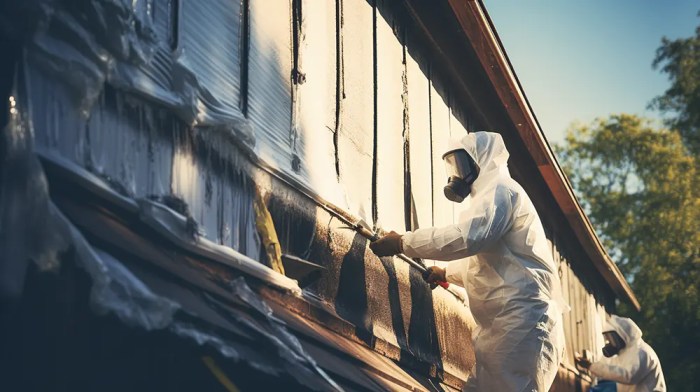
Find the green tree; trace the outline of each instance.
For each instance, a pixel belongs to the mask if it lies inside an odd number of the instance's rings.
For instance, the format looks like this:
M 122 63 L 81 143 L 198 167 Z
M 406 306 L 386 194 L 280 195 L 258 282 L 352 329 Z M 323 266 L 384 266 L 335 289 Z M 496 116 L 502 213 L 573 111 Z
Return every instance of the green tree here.
M 664 94 L 654 99 L 651 106 L 672 115 L 667 124 L 680 133 L 688 149 L 695 155 L 700 155 L 700 25 L 695 29 L 695 36 L 673 40 L 663 37 L 661 45 L 657 50 L 655 59 L 652 66 L 668 75 L 671 84 Z
M 677 132 L 657 127 L 650 121 L 635 116 L 620 114 L 597 120 L 589 125 L 570 129 L 564 147 L 557 147 L 560 159 L 584 208 L 611 255 L 627 278 L 643 306 L 640 314 L 622 305 L 619 310 L 635 319 L 643 330 L 645 338 L 654 348 L 661 359 L 670 391 L 692 391 L 700 384 L 700 271 L 700 182 L 695 159 L 685 147 L 681 135 Z

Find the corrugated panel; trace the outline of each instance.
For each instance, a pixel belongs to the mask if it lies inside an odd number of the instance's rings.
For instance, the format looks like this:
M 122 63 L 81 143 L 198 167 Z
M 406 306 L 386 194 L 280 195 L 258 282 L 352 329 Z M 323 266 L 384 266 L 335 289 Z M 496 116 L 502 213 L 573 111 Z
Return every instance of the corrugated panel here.
M 433 152 L 432 156 L 433 164 L 433 207 L 434 225 L 439 227 L 453 223 L 453 203 L 446 199 L 443 192 L 443 188 L 447 183 L 447 178 L 444 164 L 442 158 L 448 140 L 450 136 L 450 124 L 449 126 L 450 112 L 445 99 L 446 95 L 440 88 L 433 79 L 431 87 L 431 122 L 433 146 Z
M 222 111 L 237 115 L 240 102 L 241 36 L 241 0 L 200 0 L 195 2 L 191 1 L 181 1 L 179 17 L 182 34 L 179 47 L 180 53 L 179 61 L 188 68 L 195 71 L 201 88 L 203 111 Z M 276 14 L 281 11 L 277 11 L 269 14 Z
M 174 147 L 172 174 L 172 192 L 186 202 L 189 208 L 189 214 L 197 221 L 199 230 L 210 240 L 220 242 L 218 238 L 218 229 L 217 212 L 215 208 L 214 196 L 220 192 L 215 188 L 219 182 L 212 179 L 213 173 L 208 172 L 209 168 L 199 158 L 195 150 L 195 145 L 192 134 L 185 130 L 176 133 Z
M 414 212 L 413 229 L 432 226 L 432 207 L 433 203 L 432 180 L 432 153 L 431 148 L 432 142 L 430 124 L 430 82 L 419 65 L 418 61 L 425 61 L 421 59 L 414 59 L 409 53 L 406 59 L 408 90 L 408 115 L 409 123 L 411 194 Z
M 172 155 L 171 133 L 179 125 L 170 117 L 139 100 L 126 98 L 121 94 L 108 89 L 100 98 L 94 108 L 88 121 L 87 130 L 90 143 L 89 158 L 93 170 L 125 188 L 128 194 L 141 197 L 170 194 Z
M 235 163 L 236 152 L 232 152 L 230 156 L 223 157 L 210 146 L 224 141 L 220 138 L 211 136 L 205 141 L 201 135 L 190 130 L 182 130 L 175 133 L 173 150 L 172 173 L 172 193 L 183 200 L 187 205 L 191 216 L 197 222 L 199 231 L 208 239 L 217 243 L 227 245 L 254 259 L 259 259 L 260 244 L 257 234 L 253 209 L 254 185 L 249 178 L 242 173 Z
M 335 2 L 324 0 L 302 0 L 301 15 L 302 13 L 301 30 L 299 36 L 299 71 L 304 74 L 304 82 L 297 85 L 294 119 L 299 138 L 297 145 L 302 171 L 308 174 L 310 186 L 326 199 L 340 206 L 346 206 L 337 182 L 336 163 L 336 149 L 334 138 L 336 127 L 336 9 Z
M 249 96 L 249 116 L 253 123 L 257 154 L 268 163 L 288 173 L 292 173 L 291 132 L 291 86 L 290 82 L 292 69 L 292 29 L 290 0 L 267 0 L 263 1 L 251 1 L 250 6 Z
M 374 65 L 373 42 L 373 7 L 365 0 L 342 0 L 342 11 L 343 15 L 341 36 L 342 42 L 342 89 L 344 93 L 340 102 L 340 122 L 338 140 L 338 150 L 340 179 L 350 211 L 369 222 L 372 218 L 372 177 L 374 134 L 374 97 L 373 74 Z
M 230 247 L 256 260 L 259 258 L 260 242 L 255 229 L 256 225 L 253 207 L 254 191 L 255 184 L 248 178 L 230 169 L 222 175 L 223 183 L 219 189 L 222 193 L 219 225 L 220 235 L 220 243 Z
M 176 43 L 179 18 L 179 4 L 180 0 L 157 0 L 153 2 L 151 15 L 153 20 L 153 24 L 152 26 L 161 46 L 169 48 L 174 48 Z
M 377 219 L 381 227 L 388 230 L 403 231 L 405 227 L 404 192 L 403 117 L 403 108 L 402 95 L 404 90 L 402 78 L 404 70 L 402 45 L 395 36 L 391 25 L 377 11 L 376 16 L 376 49 L 378 56 L 376 60 L 377 84 L 377 95 L 376 99 L 377 111 L 377 155 L 376 159 Z
M 36 146 L 43 149 L 59 151 L 61 155 L 79 164 L 84 164 L 86 157 L 85 153 L 86 149 L 85 120 L 76 106 L 77 102 L 68 86 L 60 83 L 31 67 L 25 69 L 26 75 L 29 112 L 31 116 L 31 122 Z

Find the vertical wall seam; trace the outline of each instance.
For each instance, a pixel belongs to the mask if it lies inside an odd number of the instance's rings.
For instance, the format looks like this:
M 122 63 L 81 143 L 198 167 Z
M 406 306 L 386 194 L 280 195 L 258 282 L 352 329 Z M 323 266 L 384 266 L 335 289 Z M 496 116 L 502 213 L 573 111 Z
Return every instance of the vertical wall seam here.
M 406 40 L 404 35 L 404 43 L 402 46 L 402 87 L 403 121 L 404 177 L 404 208 L 405 228 L 408 232 L 413 229 L 413 222 L 412 218 L 413 214 L 412 191 L 410 157 L 410 134 L 408 88 L 407 48 L 405 44 Z
M 378 112 L 378 72 L 377 68 L 378 64 L 377 53 L 377 6 L 376 1 L 372 1 L 373 13 L 373 19 L 372 23 L 373 35 L 373 108 L 373 155 L 372 178 L 372 217 L 376 228 L 378 218 L 377 193 L 378 158 Z
M 241 0 L 241 35 L 241 40 L 240 44 L 241 48 L 240 69 L 240 97 L 239 108 L 244 117 L 248 118 L 248 100 L 249 90 L 250 42 L 250 0 Z
M 291 120 L 289 138 L 292 155 L 291 167 L 293 171 L 299 172 L 301 168 L 300 166 L 301 162 L 297 152 L 298 147 L 297 143 L 300 134 L 298 125 L 300 105 L 299 98 L 299 86 L 304 80 L 304 76 L 300 68 L 300 49 L 302 38 L 302 0 L 292 0 L 291 5 L 292 29 L 291 33 L 292 37 L 292 69 L 290 77 L 291 79 Z
M 432 106 L 432 96 L 431 92 L 432 78 L 432 66 L 429 62 L 426 68 L 428 68 L 427 72 L 428 76 L 427 80 L 428 106 L 429 133 L 430 145 L 430 162 L 431 194 L 431 212 L 432 226 L 435 226 L 435 193 L 434 186 L 435 188 L 434 161 L 433 129 Z
M 170 13 L 169 17 L 170 21 L 170 32 L 169 30 L 170 37 L 168 37 L 168 45 L 172 53 L 178 49 L 179 43 L 179 39 L 180 1 L 178 0 L 173 0 L 171 3 Z
M 342 110 L 342 103 L 345 97 L 344 84 L 343 28 L 343 0 L 336 0 L 336 100 L 335 123 L 335 128 L 333 138 L 336 176 L 338 181 L 340 181 L 340 168 L 339 145 L 339 136 L 341 128 Z

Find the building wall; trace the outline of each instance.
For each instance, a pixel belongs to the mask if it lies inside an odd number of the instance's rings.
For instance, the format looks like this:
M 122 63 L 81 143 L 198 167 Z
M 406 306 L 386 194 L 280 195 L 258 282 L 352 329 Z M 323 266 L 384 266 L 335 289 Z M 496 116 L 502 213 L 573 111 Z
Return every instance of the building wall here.
M 446 138 L 480 129 L 472 108 L 456 97 L 463 95 L 431 61 L 431 49 L 397 2 L 356 0 L 155 0 L 117 3 L 98 0 L 82 0 L 76 6 L 60 4 L 27 47 L 21 90 L 22 102 L 33 127 L 37 149 L 65 157 L 109 180 L 113 186 L 129 196 L 182 200 L 182 212 L 191 216 L 204 236 L 260 260 L 261 256 L 252 209 L 255 191 L 264 193 L 284 252 L 324 265 L 327 273 L 308 289 L 357 326 L 356 336 L 396 360 L 433 365 L 429 371 L 465 378 L 470 365 L 470 318 L 467 309 L 453 296 L 439 290 L 430 292 L 418 273 L 399 260 L 380 260 L 366 250 L 367 240 L 339 228 L 343 222 L 323 205 L 386 230 L 402 231 L 455 222 L 455 207 L 442 196 L 444 176 L 441 155 Z M 600 346 L 599 324 L 612 297 L 583 259 L 561 255 L 556 235 L 551 235 L 555 260 L 559 260 L 564 292 L 572 310 L 566 314 L 567 366 L 572 367 L 572 352 Z M 71 50 L 55 51 L 62 44 Z
M 553 387 L 553 391 L 574 390 L 585 390 L 592 380 L 587 374 L 581 374 L 575 366 L 574 353 L 583 353 L 583 350 L 589 350 L 592 357 L 599 360 L 602 356 L 601 349 L 604 345 L 602 331 L 605 320 L 608 315 L 615 312 L 614 294 L 604 284 L 590 265 L 588 265 L 573 252 L 567 252 L 565 241 L 558 241 L 557 234 L 550 234 L 552 250 L 554 258 L 559 264 L 559 271 L 564 299 L 570 307 L 569 311 L 564 313 L 563 317 L 566 340 L 565 353 L 557 381 Z

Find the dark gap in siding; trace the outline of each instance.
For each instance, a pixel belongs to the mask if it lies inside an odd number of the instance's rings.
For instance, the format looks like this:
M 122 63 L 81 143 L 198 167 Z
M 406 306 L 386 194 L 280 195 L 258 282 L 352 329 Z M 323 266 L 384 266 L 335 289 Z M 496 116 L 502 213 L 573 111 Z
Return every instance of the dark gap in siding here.
M 303 34 L 302 29 L 302 0 L 292 0 L 292 59 L 293 63 L 291 75 L 292 82 L 291 101 L 291 115 L 290 138 L 290 144 L 292 152 L 292 157 L 291 166 L 293 171 L 298 173 L 301 169 L 301 160 L 298 155 L 297 146 L 299 135 L 298 123 L 299 95 L 298 86 L 304 83 L 305 79 L 305 75 L 300 68 L 300 47 Z
M 405 44 L 402 47 L 402 89 L 403 121 L 404 173 L 404 206 L 405 230 L 411 231 L 415 224 L 414 214 L 415 210 L 412 194 L 410 158 L 410 131 L 409 116 L 408 87 L 407 48 Z
M 345 97 L 344 86 L 344 73 L 343 50 L 343 0 L 336 0 L 336 99 L 335 126 L 333 138 L 335 157 L 335 168 L 338 181 L 340 181 L 339 137 L 341 128 L 342 108 L 342 103 Z
M 431 85 L 432 83 L 432 65 L 429 63 L 427 67 L 428 68 L 427 75 L 429 77 L 425 78 L 428 80 L 427 86 L 428 94 L 428 113 L 430 141 L 430 174 L 431 184 L 430 182 L 431 189 L 435 186 L 434 173 L 435 167 L 434 169 L 433 132 L 432 103 Z M 435 194 L 434 189 L 431 193 L 431 212 L 432 226 L 435 226 Z
M 172 0 L 170 10 L 170 16 L 169 14 L 170 22 L 170 30 L 168 40 L 168 44 L 171 50 L 174 51 L 178 48 L 179 42 L 179 22 L 180 0 Z
M 239 108 L 244 116 L 248 117 L 248 105 L 249 83 L 249 66 L 250 36 L 250 0 L 241 0 L 241 13 L 240 17 L 241 21 L 241 32 L 240 36 L 241 41 L 240 45 L 241 49 L 240 64 L 240 80 L 241 86 Z
M 377 112 L 378 108 L 378 74 L 377 67 L 378 63 L 377 58 L 377 4 L 372 0 L 373 14 L 372 28 L 373 30 L 373 89 L 374 93 L 373 98 L 373 140 L 373 154 L 372 177 L 372 217 L 376 229 L 377 218 L 378 220 L 377 191 L 377 180 L 378 162 L 377 158 L 378 150 L 378 116 Z
M 292 84 L 295 85 L 300 81 L 299 57 L 301 33 L 302 15 L 302 0 L 292 0 L 292 46 L 293 54 L 292 59 L 293 63 L 292 70 Z

